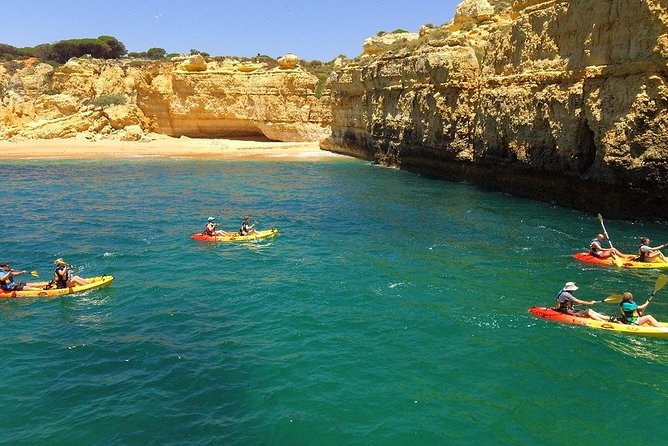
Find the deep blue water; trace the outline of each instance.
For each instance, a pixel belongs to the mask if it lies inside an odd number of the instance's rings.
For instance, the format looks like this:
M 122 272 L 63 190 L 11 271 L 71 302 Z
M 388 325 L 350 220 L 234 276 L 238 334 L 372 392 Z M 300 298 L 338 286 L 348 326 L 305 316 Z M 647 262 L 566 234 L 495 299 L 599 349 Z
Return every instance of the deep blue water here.
M 346 159 L 321 162 L 139 160 L 124 161 L 19 161 L 2 163 L 2 260 L 49 277 L 54 258 L 63 257 L 83 276 L 114 274 L 111 287 L 55 299 L 17 299 L 1 301 L 0 445 L 459 445 L 664 444 L 666 438 L 668 342 L 596 332 L 534 319 L 526 312 L 530 305 L 550 305 L 564 281 L 577 281 L 581 298 L 598 299 L 630 289 L 641 299 L 652 293 L 658 271 L 633 272 L 583 266 L 569 258 L 601 230 L 595 216 L 459 184 L 442 181 Z M 254 244 L 206 244 L 189 239 L 191 233 L 201 231 L 208 216 L 217 216 L 227 230 L 237 229 L 244 214 L 251 214 L 261 228 L 278 227 L 278 237 Z M 615 246 L 633 252 L 638 235 L 647 235 L 657 244 L 668 242 L 668 228 L 659 224 L 605 220 Z M 667 288 L 657 294 L 648 311 L 661 320 L 668 320 Z M 597 310 L 614 313 L 616 307 L 600 304 Z

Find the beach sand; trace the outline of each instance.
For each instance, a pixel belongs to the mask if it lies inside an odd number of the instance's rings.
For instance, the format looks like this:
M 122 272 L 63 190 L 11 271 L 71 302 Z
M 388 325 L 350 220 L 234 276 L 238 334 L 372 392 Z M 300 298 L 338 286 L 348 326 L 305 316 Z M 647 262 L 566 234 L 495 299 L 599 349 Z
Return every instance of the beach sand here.
M 118 141 L 114 140 L 92 141 L 81 139 L 61 139 L 14 141 L 0 141 L 0 149 L 4 159 L 41 159 L 45 158 L 62 159 L 141 158 L 179 158 L 202 159 L 257 159 L 310 160 L 333 158 L 344 156 L 319 149 L 319 142 L 291 142 L 257 141 L 241 139 L 212 139 L 174 138 L 157 134 L 146 141 Z

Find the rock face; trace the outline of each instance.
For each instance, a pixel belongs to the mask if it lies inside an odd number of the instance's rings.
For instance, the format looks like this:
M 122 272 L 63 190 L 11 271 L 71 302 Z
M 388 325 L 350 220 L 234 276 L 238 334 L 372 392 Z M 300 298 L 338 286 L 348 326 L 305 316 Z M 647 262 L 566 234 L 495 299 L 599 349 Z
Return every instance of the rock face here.
M 298 67 L 296 61 L 290 69 L 268 68 L 263 64 L 250 65 L 233 59 L 209 62 L 198 55 L 187 59 L 168 62 L 96 60 L 88 58 L 73 59 L 56 69 L 44 63 L 30 64 L 14 62 L 0 65 L 0 137 L 4 139 L 42 139 L 75 137 L 91 139 L 110 138 L 138 141 L 153 132 L 174 136 L 205 137 L 257 137 L 283 141 L 314 141 L 330 134 L 330 111 L 327 95 L 319 100 L 315 95 L 318 78 Z M 298 57 L 290 56 L 290 63 Z
M 668 217 L 668 4 L 662 0 L 518 0 L 514 1 L 466 0 L 458 7 L 453 23 L 421 31 L 418 40 L 370 52 L 337 71 L 331 78 L 332 136 L 321 143 L 323 148 L 454 180 L 463 180 L 524 196 L 613 217 Z

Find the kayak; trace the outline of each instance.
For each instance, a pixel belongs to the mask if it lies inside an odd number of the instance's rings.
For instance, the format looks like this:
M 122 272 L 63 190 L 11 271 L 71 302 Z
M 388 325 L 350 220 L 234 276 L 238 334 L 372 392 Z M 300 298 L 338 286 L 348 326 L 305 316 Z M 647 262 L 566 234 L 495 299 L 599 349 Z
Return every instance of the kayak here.
M 599 329 L 617 333 L 658 338 L 668 339 L 668 323 L 661 323 L 662 327 L 654 327 L 646 324 L 641 326 L 619 323 L 621 322 L 604 322 L 585 317 L 579 317 L 570 315 L 557 311 L 552 308 L 533 306 L 528 311 L 534 316 L 565 324 L 574 325 L 580 325 L 595 329 Z
M 635 260 L 637 257 L 633 255 L 621 258 L 619 258 L 617 262 L 611 257 L 603 259 L 594 256 L 587 252 L 580 252 L 572 255 L 572 257 L 581 262 L 590 264 L 608 266 L 616 266 L 624 268 L 652 269 L 661 268 L 668 268 L 668 262 L 665 262 L 658 258 L 655 258 L 653 262 L 643 262 Z
M 108 285 L 113 281 L 114 277 L 110 275 L 105 275 L 89 278 L 87 279 L 92 282 L 82 285 L 77 285 L 73 287 L 32 290 L 6 291 L 0 290 L 0 298 L 13 298 L 36 297 L 53 297 L 78 293 Z M 47 282 L 30 282 L 27 285 L 43 288 L 49 283 Z
M 216 242 L 236 242 L 253 241 L 274 236 L 278 233 L 278 229 L 273 228 L 266 230 L 256 230 L 253 234 L 245 235 L 246 236 L 241 235 L 237 232 L 229 232 L 228 235 L 224 235 L 212 236 L 200 233 L 192 234 L 191 238 L 199 241 Z

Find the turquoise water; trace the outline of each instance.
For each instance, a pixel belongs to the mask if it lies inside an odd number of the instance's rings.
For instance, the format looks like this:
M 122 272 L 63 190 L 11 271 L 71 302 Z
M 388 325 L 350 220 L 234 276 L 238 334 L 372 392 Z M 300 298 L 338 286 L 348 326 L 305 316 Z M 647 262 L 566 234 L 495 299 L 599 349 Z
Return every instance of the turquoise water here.
M 25 445 L 460 445 L 663 444 L 666 436 L 668 349 L 667 341 L 625 337 L 534 319 L 526 313 L 530 305 L 549 305 L 564 281 L 577 281 L 581 298 L 597 299 L 629 289 L 643 297 L 652 293 L 658 271 L 631 272 L 583 266 L 569 258 L 601 230 L 594 216 L 472 187 L 381 168 L 351 159 L 319 162 L 141 160 L 123 161 L 20 161 L 3 163 L 2 195 L 6 208 L 0 219 L 3 261 L 49 276 L 53 258 L 64 257 L 83 276 L 113 274 L 116 278 L 111 287 L 55 299 L 17 299 L 0 301 L 1 354 L 0 444 Z M 206 244 L 189 239 L 213 214 L 229 229 L 236 229 L 246 212 L 263 228 L 278 227 L 279 236 L 256 244 Z M 657 224 L 605 221 L 614 245 L 631 252 L 639 235 L 647 235 L 657 244 L 668 241 L 668 227 Z M 658 292 L 648 311 L 659 319 L 668 320 L 668 288 Z M 596 309 L 614 311 L 615 307 L 602 304 Z

